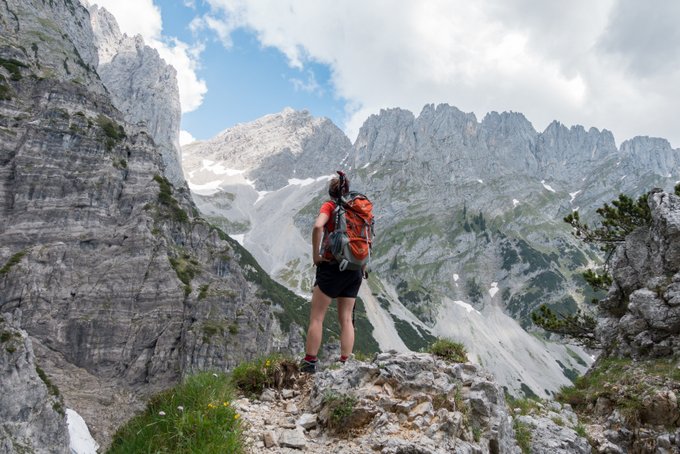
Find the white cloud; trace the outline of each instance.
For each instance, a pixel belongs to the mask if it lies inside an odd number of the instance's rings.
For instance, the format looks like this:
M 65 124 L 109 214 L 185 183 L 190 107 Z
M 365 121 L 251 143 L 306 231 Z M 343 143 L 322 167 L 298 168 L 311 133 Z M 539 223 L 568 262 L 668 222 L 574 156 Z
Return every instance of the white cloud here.
M 183 113 L 193 111 L 200 106 L 207 91 L 206 83 L 198 77 L 196 72 L 199 66 L 200 55 L 203 50 L 203 45 L 199 44 L 193 46 L 173 38 L 167 37 L 162 34 L 162 20 L 160 9 L 150 0 L 94 0 L 90 2 L 105 8 L 114 15 L 121 31 L 131 36 L 138 34 L 142 36 L 146 44 L 156 49 L 164 60 L 176 69 L 182 110 Z
M 541 131 L 553 118 L 571 124 L 611 129 L 619 142 L 635 135 L 663 135 L 680 147 L 680 133 L 677 129 L 675 115 L 680 97 L 680 65 L 665 60 L 680 54 L 680 40 L 676 25 L 680 20 L 680 10 L 672 0 L 636 7 L 634 0 L 572 1 L 567 8 L 560 3 L 531 0 L 430 0 L 422 3 L 409 0 L 376 1 L 348 0 L 340 2 L 332 0 L 207 0 L 213 9 L 205 26 L 216 31 L 223 42 L 229 43 L 229 33 L 237 26 L 254 30 L 262 45 L 275 47 L 286 55 L 291 66 L 301 68 L 310 60 L 331 65 L 332 82 L 337 95 L 349 101 L 345 128 L 352 138 L 368 115 L 388 107 L 402 107 L 418 113 L 424 104 L 445 102 L 481 116 L 492 110 L 521 111 Z M 630 39 L 631 34 L 646 37 L 645 44 Z M 663 32 L 655 32 L 654 23 L 661 23 Z M 657 67 L 646 62 L 667 62 Z M 634 30 L 640 23 L 644 30 Z
M 187 145 L 197 140 L 187 131 L 185 130 L 180 130 L 179 136 L 179 140 L 180 146 L 181 146 Z
M 305 80 L 298 78 L 290 78 L 289 81 L 293 86 L 296 91 L 301 91 L 309 93 L 314 93 L 322 95 L 324 91 L 317 81 L 314 72 L 308 69 L 305 74 L 306 76 Z

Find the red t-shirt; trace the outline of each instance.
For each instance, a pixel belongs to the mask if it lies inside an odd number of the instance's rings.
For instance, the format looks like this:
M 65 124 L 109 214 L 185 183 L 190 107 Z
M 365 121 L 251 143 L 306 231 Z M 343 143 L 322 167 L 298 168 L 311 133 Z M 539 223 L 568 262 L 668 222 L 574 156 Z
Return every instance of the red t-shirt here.
M 329 218 L 325 226 L 325 230 L 329 233 L 333 231 L 335 227 L 334 223 L 334 219 L 333 212 L 336 206 L 335 202 L 331 201 L 325 201 L 322 205 L 319 211 L 319 214 L 325 213 Z
M 322 213 L 328 215 L 329 219 L 324 227 L 324 237 L 322 241 L 321 247 L 321 251 L 324 257 L 325 258 L 332 261 L 334 258 L 332 254 L 328 251 L 324 252 L 324 248 L 325 248 L 329 233 L 334 231 L 335 228 L 333 212 L 336 206 L 335 202 L 331 201 L 325 201 L 322 205 L 319 211 L 320 215 Z

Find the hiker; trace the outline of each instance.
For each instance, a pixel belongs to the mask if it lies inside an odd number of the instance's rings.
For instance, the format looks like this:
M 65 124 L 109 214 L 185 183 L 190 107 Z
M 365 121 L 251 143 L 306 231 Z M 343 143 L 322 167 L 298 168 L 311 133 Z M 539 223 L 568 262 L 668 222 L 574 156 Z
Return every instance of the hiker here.
M 321 344 L 323 323 L 326 312 L 333 299 L 337 299 L 340 330 L 340 362 L 344 363 L 352 353 L 354 341 L 353 311 L 356 297 L 366 272 L 367 257 L 359 261 L 352 259 L 349 267 L 346 260 L 338 261 L 339 253 L 335 255 L 331 251 L 331 233 L 336 230 L 336 218 L 339 224 L 346 222 L 338 217 L 338 212 L 343 216 L 344 210 L 335 210 L 340 202 L 358 196 L 362 198 L 362 203 L 366 204 L 370 223 L 366 230 L 365 238 L 361 245 L 366 251 L 367 256 L 370 249 L 370 236 L 372 232 L 372 205 L 364 195 L 349 192 L 349 180 L 343 172 L 337 171 L 338 175 L 329 182 L 328 193 L 331 199 L 322 204 L 312 231 L 312 256 L 316 271 L 316 275 L 311 302 L 310 321 L 306 341 L 306 355 L 299 366 L 301 371 L 311 373 L 316 372 L 317 356 Z

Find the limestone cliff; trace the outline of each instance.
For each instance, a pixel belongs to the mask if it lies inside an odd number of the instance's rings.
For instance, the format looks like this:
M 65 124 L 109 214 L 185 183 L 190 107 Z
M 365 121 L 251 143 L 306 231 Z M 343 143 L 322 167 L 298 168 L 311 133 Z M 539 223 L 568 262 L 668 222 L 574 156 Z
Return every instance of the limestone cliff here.
M 142 123 L 161 151 L 166 176 L 172 184 L 179 187 L 185 185 L 180 159 L 179 134 L 181 110 L 175 69 L 163 61 L 156 50 L 146 45 L 141 36 L 130 37 L 121 33 L 113 16 L 106 10 L 95 5 L 88 9 L 99 55 L 97 71 L 109 93 L 114 106 L 123 113 L 125 120 L 129 123 Z
M 45 373 L 36 363 L 31 341 L 27 333 L 18 327 L 19 323 L 15 316 L 20 314 L 1 313 L 0 322 L 0 451 L 7 454 L 33 452 L 68 453 L 69 440 L 63 400 L 57 388 L 50 382 Z
M 37 345 L 37 358 L 62 392 L 67 405 L 83 415 L 98 415 L 92 435 L 105 447 L 118 421 L 112 413 L 129 415 L 125 398 L 98 396 L 98 384 L 105 383 L 119 392 L 143 396 L 177 382 L 183 375 L 199 369 L 228 369 L 242 360 L 271 350 L 298 351 L 301 340 L 299 324 L 307 314 L 290 309 L 303 307 L 304 301 L 271 281 L 247 251 L 199 216 L 186 189 L 168 182 L 161 153 L 145 124 L 130 124 L 113 103 L 97 72 L 97 55 L 87 10 L 72 0 L 41 1 L 9 0 L 0 3 L 0 266 L 0 314 L 21 310 L 17 323 Z

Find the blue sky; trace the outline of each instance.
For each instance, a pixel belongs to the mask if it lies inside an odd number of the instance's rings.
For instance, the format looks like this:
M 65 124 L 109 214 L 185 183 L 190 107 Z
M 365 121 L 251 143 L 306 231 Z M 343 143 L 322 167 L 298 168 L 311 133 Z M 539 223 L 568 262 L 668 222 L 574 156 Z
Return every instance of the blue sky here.
M 340 0 L 89 0 L 107 8 L 115 15 L 123 32 L 140 35 L 177 69 L 183 116 L 181 141 L 210 138 L 226 128 L 289 108 L 309 110 L 312 115 L 328 117 L 354 140 L 365 119 L 385 108 L 401 107 L 417 115 L 425 104 L 446 103 L 475 114 L 480 121 L 488 111 L 522 112 L 540 132 L 552 121 L 611 130 L 618 144 L 639 134 L 666 138 L 676 147 L 680 147 L 680 128 L 676 128 L 680 95 L 680 1 L 660 0 L 650 3 L 633 0 L 574 0 L 568 3 L 537 0 Z
M 338 124 L 342 124 L 344 113 L 344 101 L 336 95 L 330 82 L 330 66 L 309 61 L 303 68 L 290 67 L 286 56 L 274 47 L 266 47 L 261 44 L 252 30 L 241 28 L 231 34 L 232 46 L 227 50 L 216 37 L 206 37 L 201 55 L 201 65 L 195 72 L 207 84 L 208 92 L 200 107 L 183 115 L 182 128 L 198 139 L 209 139 L 226 128 L 242 122 L 253 121 L 267 114 L 278 112 L 289 106 L 297 110 L 307 109 L 315 116 L 326 116 Z M 205 4 L 196 4 L 193 8 L 177 1 L 165 0 L 160 2 L 164 33 L 190 43 L 196 36 L 190 29 L 191 21 L 197 16 L 208 12 Z

